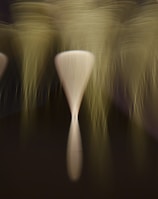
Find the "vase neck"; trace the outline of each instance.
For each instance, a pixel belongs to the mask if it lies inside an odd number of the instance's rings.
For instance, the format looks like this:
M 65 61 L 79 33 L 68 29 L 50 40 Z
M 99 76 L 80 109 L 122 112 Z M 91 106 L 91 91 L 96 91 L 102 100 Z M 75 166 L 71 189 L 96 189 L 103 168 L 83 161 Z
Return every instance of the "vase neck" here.
M 78 111 L 74 111 L 73 113 L 72 111 L 71 120 L 74 121 L 78 121 Z

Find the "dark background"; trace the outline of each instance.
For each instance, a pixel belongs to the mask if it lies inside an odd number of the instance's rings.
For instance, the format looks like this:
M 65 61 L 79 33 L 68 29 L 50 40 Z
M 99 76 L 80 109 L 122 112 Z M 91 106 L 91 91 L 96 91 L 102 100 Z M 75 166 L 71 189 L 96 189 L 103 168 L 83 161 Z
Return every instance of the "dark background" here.
M 90 155 L 90 140 L 89 119 L 84 102 L 82 104 L 79 118 L 83 145 L 84 161 L 82 176 L 78 182 L 72 183 L 67 176 L 66 165 L 66 149 L 70 120 L 70 112 L 64 94 L 59 96 L 55 93 L 57 85 L 52 88 L 50 102 L 46 104 L 44 99 L 39 105 L 40 105 L 36 110 L 36 116 L 32 123 L 28 123 L 29 127 L 28 129 L 21 125 L 20 99 L 15 97 L 15 91 L 16 85 L 20 84 L 19 76 L 14 58 L 12 58 L 9 64 L 9 68 L 5 74 L 4 78 L 1 82 L 1 90 L 3 94 L 1 102 L 1 108 L 0 113 L 1 117 L 0 122 L 0 198 L 18 198 L 22 199 L 39 198 L 92 198 L 133 198 L 158 198 L 158 142 L 151 136 L 149 132 L 145 132 L 147 143 L 147 150 L 143 167 L 138 171 L 134 163 L 134 159 L 131 150 L 130 143 L 128 139 L 129 129 L 129 119 L 113 102 L 108 119 L 108 121 L 111 155 L 113 166 L 111 170 L 113 172 L 107 174 L 108 171 L 105 162 L 103 162 L 103 171 L 99 174 L 98 168 L 93 167 L 93 162 L 98 160 L 95 155 L 92 162 Z M 0 0 L 0 18 L 2 21 L 11 22 L 9 7 L 10 0 Z M 22 145 L 20 140 L 21 134 L 24 130 L 30 133 L 33 133 L 26 143 Z M 17 96 L 21 95 L 18 92 Z

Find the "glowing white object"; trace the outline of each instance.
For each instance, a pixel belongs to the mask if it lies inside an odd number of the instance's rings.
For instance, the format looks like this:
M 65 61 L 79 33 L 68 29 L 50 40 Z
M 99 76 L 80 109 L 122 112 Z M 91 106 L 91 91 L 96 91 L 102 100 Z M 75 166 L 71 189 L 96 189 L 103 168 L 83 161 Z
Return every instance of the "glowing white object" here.
M 3 75 L 6 68 L 7 62 L 8 61 L 7 56 L 2 53 L 0 53 L 0 79 L 1 79 Z
M 67 161 L 68 173 L 71 180 L 76 180 L 80 177 L 82 165 L 82 150 L 80 133 L 78 119 L 78 115 L 80 107 L 84 92 L 88 82 L 93 66 L 94 62 L 94 58 L 93 54 L 87 51 L 81 51 L 73 50 L 75 51 L 71 51 L 63 52 L 57 55 L 55 59 L 56 66 L 59 77 L 64 89 L 67 98 L 71 113 L 72 118 L 71 121 L 70 129 L 69 133 L 67 149 Z

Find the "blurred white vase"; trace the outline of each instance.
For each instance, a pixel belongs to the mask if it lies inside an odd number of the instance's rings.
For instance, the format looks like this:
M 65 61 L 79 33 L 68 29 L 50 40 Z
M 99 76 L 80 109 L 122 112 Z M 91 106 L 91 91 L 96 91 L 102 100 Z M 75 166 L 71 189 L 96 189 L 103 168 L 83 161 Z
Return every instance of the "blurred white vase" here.
M 82 148 L 81 139 L 78 120 L 78 115 L 84 92 L 88 83 L 93 66 L 94 62 L 94 55 L 91 53 L 87 51 L 76 50 L 72 50 L 72 51 L 63 52 L 57 55 L 55 59 L 55 62 L 58 74 L 66 95 L 70 109 L 72 118 L 71 121 L 70 129 L 69 133 L 67 149 L 67 161 L 68 173 L 71 180 L 78 180 L 80 176 L 82 167 Z

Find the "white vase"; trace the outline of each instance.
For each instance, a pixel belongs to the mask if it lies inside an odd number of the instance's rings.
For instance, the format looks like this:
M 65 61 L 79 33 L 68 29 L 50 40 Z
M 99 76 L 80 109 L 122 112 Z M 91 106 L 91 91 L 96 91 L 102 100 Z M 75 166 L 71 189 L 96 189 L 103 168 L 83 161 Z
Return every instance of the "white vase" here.
M 79 126 L 78 119 L 78 115 L 80 107 L 84 92 L 88 82 L 93 66 L 94 62 L 94 58 L 93 54 L 87 51 L 74 50 L 72 51 L 62 52 L 56 56 L 55 60 L 57 71 L 65 92 L 67 98 L 71 113 L 72 118 L 71 121 L 70 129 L 68 138 L 67 153 L 67 161 L 68 173 L 71 180 L 75 180 L 79 179 L 81 173 L 82 165 L 82 147 Z

